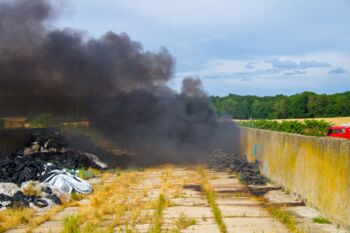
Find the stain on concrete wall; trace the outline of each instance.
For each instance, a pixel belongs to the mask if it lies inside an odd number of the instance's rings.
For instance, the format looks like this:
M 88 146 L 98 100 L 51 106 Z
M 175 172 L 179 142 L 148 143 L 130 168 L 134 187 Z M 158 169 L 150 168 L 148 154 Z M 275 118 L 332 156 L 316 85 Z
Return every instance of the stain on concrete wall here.
M 292 192 L 301 195 L 306 201 L 310 205 L 316 208 L 328 218 L 350 229 L 350 141 L 323 137 L 313 137 L 248 128 L 241 128 L 241 145 L 242 151 L 247 157 L 249 161 L 258 162 L 263 173 L 275 183 L 282 186 Z

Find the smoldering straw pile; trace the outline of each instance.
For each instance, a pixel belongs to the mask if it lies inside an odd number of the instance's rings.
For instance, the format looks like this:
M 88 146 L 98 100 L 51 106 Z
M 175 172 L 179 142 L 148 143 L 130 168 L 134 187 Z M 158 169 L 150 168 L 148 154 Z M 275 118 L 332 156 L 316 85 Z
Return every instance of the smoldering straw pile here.
M 59 116 L 73 116 L 90 119 L 94 127 L 126 148 L 140 151 L 146 156 L 150 154 L 180 162 L 192 162 L 204 160 L 211 150 L 218 147 L 230 151 L 235 149 L 238 136 L 237 128 L 230 122 L 223 121 L 218 119 L 199 79 L 195 78 L 186 78 L 183 82 L 182 91 L 178 93 L 165 85 L 173 76 L 175 63 L 174 59 L 166 49 L 162 48 L 157 52 L 145 51 L 140 43 L 131 40 L 127 34 L 108 32 L 99 38 L 92 38 L 78 30 L 69 28 L 57 29 L 52 26 L 59 11 L 49 0 L 6 0 L 0 2 L 0 96 L 1 114 L 23 115 L 49 113 Z

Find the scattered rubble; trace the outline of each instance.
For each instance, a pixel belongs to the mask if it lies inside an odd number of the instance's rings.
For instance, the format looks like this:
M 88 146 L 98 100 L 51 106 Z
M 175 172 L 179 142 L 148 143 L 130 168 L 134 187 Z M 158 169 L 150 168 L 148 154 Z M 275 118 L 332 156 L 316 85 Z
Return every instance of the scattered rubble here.
M 4 194 L 0 194 L 0 208 L 3 207 L 29 207 L 32 202 L 35 206 L 42 208 L 48 206 L 48 202 L 40 197 L 31 195 L 24 195 L 21 191 L 17 191 L 13 196 L 9 196 Z
M 32 135 L 32 141 L 19 152 L 20 153 L 26 156 L 32 156 L 30 157 L 38 158 L 44 161 L 49 161 L 59 166 L 72 169 L 77 169 L 83 167 L 92 167 L 98 169 L 107 169 L 107 164 L 101 161 L 98 156 L 91 153 L 83 152 L 70 147 L 69 140 L 60 133 L 56 132 L 52 134 L 39 133 Z
M 50 134 L 41 133 L 37 133 L 32 136 L 32 140 L 25 147 L 10 155 L 0 160 L 0 210 L 12 207 L 35 207 L 43 208 L 62 204 L 62 200 L 67 200 L 67 197 L 73 192 L 85 194 L 92 192 L 92 186 L 86 181 L 78 177 L 79 171 L 78 169 L 91 167 L 97 169 L 105 169 L 109 166 L 96 155 L 88 152 L 83 152 L 78 149 L 72 148 L 67 137 L 63 136 L 60 132 L 55 132 Z
M 12 196 L 17 192 L 21 190 L 16 184 L 12 183 L 0 183 L 0 193 L 5 195 Z
M 223 170 L 224 169 L 229 169 L 234 172 L 237 172 L 241 181 L 247 184 L 252 185 L 265 185 L 270 180 L 262 175 L 259 168 L 258 164 L 248 162 L 245 157 L 234 154 L 229 154 L 219 148 L 212 153 L 211 158 L 209 164 L 212 168 Z

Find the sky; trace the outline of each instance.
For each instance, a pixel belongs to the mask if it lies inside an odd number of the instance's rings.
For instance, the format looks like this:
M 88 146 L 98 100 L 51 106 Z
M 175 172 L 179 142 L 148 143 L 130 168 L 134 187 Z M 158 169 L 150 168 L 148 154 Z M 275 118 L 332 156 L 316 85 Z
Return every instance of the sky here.
M 59 0 L 64 7 L 54 27 L 67 27 L 79 29 L 85 32 L 87 37 L 99 37 L 109 30 L 118 33 L 126 32 L 133 40 L 141 42 L 145 50 L 156 51 L 165 46 L 176 59 L 175 76 L 169 85 L 179 90 L 183 77 L 196 76 L 202 80 L 206 92 L 211 95 L 225 96 L 231 93 L 243 95 L 256 95 L 260 96 L 282 94 L 289 95 L 305 91 L 328 94 L 350 90 L 350 0 L 196 0 L 81 0 L 67 1 Z

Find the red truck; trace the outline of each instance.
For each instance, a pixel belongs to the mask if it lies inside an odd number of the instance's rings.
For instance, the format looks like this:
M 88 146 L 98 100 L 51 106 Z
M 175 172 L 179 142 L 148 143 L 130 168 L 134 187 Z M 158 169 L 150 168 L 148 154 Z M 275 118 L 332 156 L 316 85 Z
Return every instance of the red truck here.
M 342 124 L 344 125 L 336 126 L 332 126 L 328 128 L 328 131 L 327 136 L 331 137 L 344 138 L 345 138 L 350 140 L 350 124 Z

